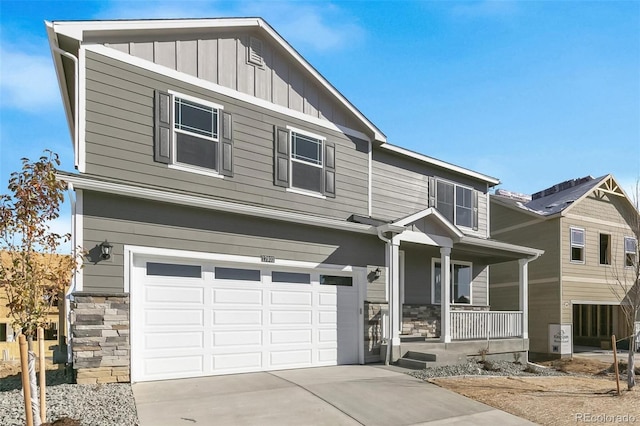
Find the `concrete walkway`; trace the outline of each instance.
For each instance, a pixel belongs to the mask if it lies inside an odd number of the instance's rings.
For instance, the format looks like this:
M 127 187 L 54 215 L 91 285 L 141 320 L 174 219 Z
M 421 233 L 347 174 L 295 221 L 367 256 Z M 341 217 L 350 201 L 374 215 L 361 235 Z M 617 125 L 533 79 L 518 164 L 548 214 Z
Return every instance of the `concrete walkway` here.
M 271 372 L 253 373 L 133 384 L 133 390 L 141 426 L 220 425 L 467 425 L 533 425 L 530 422 L 383 366 L 335 366 Z

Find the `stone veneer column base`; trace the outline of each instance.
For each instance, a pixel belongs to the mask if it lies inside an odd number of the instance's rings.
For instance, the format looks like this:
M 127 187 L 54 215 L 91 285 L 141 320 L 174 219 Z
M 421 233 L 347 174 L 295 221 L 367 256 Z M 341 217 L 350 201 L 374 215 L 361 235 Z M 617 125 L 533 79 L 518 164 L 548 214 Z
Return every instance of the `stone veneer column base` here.
M 76 372 L 76 380 L 78 384 L 112 383 L 119 382 L 130 382 L 129 293 L 99 293 L 79 292 L 73 294 L 70 319 L 72 340 L 71 345 L 73 367 Z

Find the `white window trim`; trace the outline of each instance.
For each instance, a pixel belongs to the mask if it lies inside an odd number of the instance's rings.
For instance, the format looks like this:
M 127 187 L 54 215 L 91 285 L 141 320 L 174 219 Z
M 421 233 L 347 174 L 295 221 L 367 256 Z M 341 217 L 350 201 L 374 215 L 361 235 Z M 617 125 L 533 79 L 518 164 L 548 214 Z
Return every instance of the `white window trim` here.
M 289 186 L 285 192 L 289 192 L 321 199 L 325 199 L 328 198 L 320 192 L 307 190 L 293 186 L 293 170 L 292 163 L 294 162 L 323 169 L 325 160 L 324 156 L 324 152 L 326 137 L 291 126 L 287 125 L 286 128 L 289 132 L 288 138 L 289 150 Z M 314 164 L 309 162 L 293 158 L 292 136 L 294 132 L 308 137 L 318 139 L 322 144 L 321 149 L 322 161 L 321 165 Z
M 470 306 L 473 305 L 473 262 L 454 260 L 450 260 L 450 266 L 452 269 L 454 265 L 459 265 L 468 266 L 471 268 L 472 274 L 470 282 L 470 303 L 460 303 L 450 302 L 450 305 Z M 436 301 L 433 300 L 435 295 L 435 263 L 441 263 L 441 258 L 433 257 L 431 264 L 431 294 L 432 304 L 441 305 L 441 297 Z M 452 287 L 450 293 L 453 297 L 453 287 Z M 453 275 L 454 274 L 450 273 L 451 280 L 453 280 Z M 453 282 L 449 284 L 453 286 Z
M 586 232 L 584 228 L 575 227 L 570 225 L 570 252 L 569 250 L 570 258 L 570 262 L 574 264 L 586 264 Z M 572 238 L 573 230 L 581 231 L 583 235 L 583 245 L 576 244 L 574 245 Z M 583 255 L 582 256 L 582 260 L 573 260 L 572 255 L 572 250 L 574 246 L 577 247 L 581 247 Z
M 318 192 L 309 191 L 302 189 L 293 187 L 292 187 L 285 188 L 285 191 L 288 192 L 312 197 L 320 199 L 327 199 L 327 197 Z
M 623 248 L 624 256 L 623 260 L 624 264 L 624 268 L 625 268 L 629 269 L 634 267 L 634 265 L 630 265 L 630 266 L 626 264 L 626 260 L 627 254 L 632 253 L 635 257 L 635 262 L 638 262 L 638 241 L 635 237 L 629 236 L 624 236 L 623 239 Z M 627 251 L 626 246 L 626 242 L 627 240 L 631 240 L 635 241 L 635 243 L 636 251 L 634 252 Z
M 168 168 L 217 178 L 225 178 L 218 171 L 185 163 L 181 163 L 177 161 L 177 139 L 174 133 L 180 133 L 196 137 L 214 142 L 220 143 L 220 134 L 221 112 L 225 109 L 222 105 L 178 92 L 171 90 L 166 91 L 171 95 L 171 129 L 174 134 L 171 142 L 171 146 L 173 162 L 168 164 Z M 177 129 L 175 125 L 175 98 L 177 97 L 195 103 L 210 107 L 218 110 L 217 117 L 217 129 L 218 137 L 214 138 L 181 129 Z
M 453 185 L 453 224 L 457 227 L 469 230 L 473 230 L 473 217 L 474 213 L 473 208 L 473 203 L 472 201 L 471 212 L 472 215 L 471 220 L 471 226 L 460 225 L 456 223 L 457 221 L 457 214 L 456 210 L 457 204 L 457 195 L 456 188 L 459 187 L 467 189 L 471 191 L 473 201 L 473 194 L 474 188 L 469 186 L 460 184 L 449 180 L 440 178 L 436 178 L 436 208 L 437 210 L 438 198 L 437 182 L 444 182 Z

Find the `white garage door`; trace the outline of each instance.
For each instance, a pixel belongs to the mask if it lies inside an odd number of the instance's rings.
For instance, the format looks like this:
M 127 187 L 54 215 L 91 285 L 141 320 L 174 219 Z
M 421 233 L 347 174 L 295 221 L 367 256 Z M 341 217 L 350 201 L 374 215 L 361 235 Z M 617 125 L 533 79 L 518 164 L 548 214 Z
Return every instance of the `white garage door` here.
M 356 282 L 350 274 L 312 270 L 268 268 L 256 265 L 194 263 L 180 260 L 136 259 L 133 269 L 131 288 L 132 318 L 132 381 L 144 381 L 342 364 L 358 363 L 358 329 L 359 307 Z

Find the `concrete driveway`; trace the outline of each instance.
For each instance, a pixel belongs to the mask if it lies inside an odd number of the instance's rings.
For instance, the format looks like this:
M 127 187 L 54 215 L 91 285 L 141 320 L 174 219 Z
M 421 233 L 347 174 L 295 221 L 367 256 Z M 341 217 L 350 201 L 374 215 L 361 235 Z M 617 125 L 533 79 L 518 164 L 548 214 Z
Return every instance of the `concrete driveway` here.
M 141 426 L 220 425 L 419 425 L 532 425 L 530 422 L 383 366 L 355 366 L 322 367 L 282 371 L 253 373 L 133 384 L 133 390 Z

